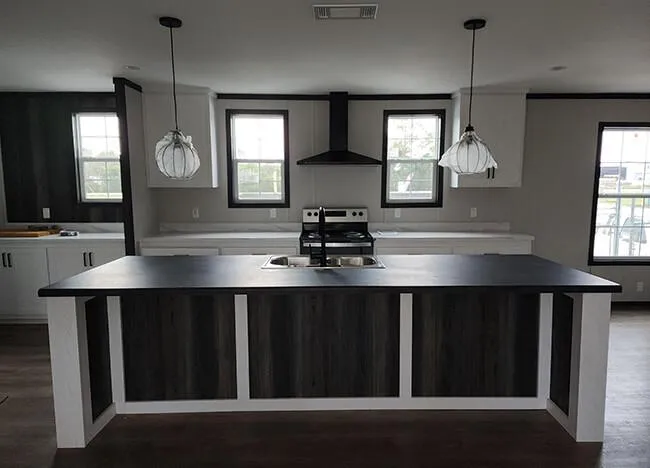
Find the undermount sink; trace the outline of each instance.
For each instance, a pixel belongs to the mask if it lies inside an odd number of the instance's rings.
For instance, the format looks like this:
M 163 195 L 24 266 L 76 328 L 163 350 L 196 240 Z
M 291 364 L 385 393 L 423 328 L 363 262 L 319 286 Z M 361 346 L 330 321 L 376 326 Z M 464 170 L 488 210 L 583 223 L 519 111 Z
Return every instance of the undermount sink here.
M 268 269 L 305 268 L 320 269 L 343 268 L 386 268 L 375 256 L 327 256 L 327 266 L 321 266 L 317 259 L 312 259 L 306 255 L 298 256 L 274 256 L 269 258 L 261 268 Z

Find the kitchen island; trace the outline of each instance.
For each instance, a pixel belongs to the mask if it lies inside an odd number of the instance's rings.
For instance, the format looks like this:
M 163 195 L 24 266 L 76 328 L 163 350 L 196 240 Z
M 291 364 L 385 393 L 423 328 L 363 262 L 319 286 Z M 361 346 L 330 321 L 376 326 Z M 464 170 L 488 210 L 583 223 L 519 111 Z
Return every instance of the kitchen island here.
M 175 257 L 126 257 L 39 290 L 47 299 L 57 438 L 58 447 L 83 447 L 117 414 L 188 412 L 407 409 L 416 410 L 455 409 L 547 409 L 577 441 L 602 441 L 603 434 L 611 294 L 622 289 L 615 283 L 530 255 L 380 256 L 385 268 L 307 268 L 263 269 L 267 256 Z

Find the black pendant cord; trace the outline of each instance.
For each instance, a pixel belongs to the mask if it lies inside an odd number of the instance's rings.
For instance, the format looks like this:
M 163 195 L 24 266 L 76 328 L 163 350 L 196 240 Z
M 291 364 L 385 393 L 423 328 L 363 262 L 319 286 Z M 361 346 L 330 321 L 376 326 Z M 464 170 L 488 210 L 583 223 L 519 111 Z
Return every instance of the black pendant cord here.
M 468 127 L 472 128 L 472 112 L 473 90 L 474 67 L 475 55 L 475 44 L 476 28 L 472 28 L 472 44 L 471 61 L 470 84 L 469 112 L 468 113 Z
M 175 66 L 174 49 L 173 30 L 171 27 L 169 28 L 170 34 L 171 61 L 172 73 L 172 89 L 174 109 L 175 128 L 177 132 L 179 128 L 178 125 L 178 115 L 177 106 L 176 87 Z

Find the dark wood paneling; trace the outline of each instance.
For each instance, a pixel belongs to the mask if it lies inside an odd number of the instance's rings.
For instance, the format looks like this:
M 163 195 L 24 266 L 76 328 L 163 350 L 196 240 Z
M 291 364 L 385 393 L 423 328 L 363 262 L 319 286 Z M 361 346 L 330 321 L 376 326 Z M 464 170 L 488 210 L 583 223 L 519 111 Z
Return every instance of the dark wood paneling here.
M 0 142 L 2 153 L 8 221 L 25 223 L 48 222 L 122 222 L 122 207 L 120 203 L 101 204 L 97 203 L 80 203 L 78 195 L 72 117 L 74 113 L 88 111 L 115 111 L 116 105 L 114 93 L 0 93 Z M 46 221 L 42 217 L 43 207 L 50 207 L 51 219 Z
M 90 382 L 91 403 L 93 420 L 97 418 L 102 412 L 108 408 L 113 401 L 112 394 L 109 339 L 108 318 L 106 297 L 96 297 L 85 302 L 86 325 Z
M 413 396 L 460 397 L 536 397 L 537 388 L 539 296 L 535 294 L 498 293 L 483 293 L 465 294 L 438 292 L 413 294 Z
M 399 295 L 392 293 L 373 293 L 369 291 L 358 293 L 253 294 L 249 296 L 249 330 L 250 386 L 252 398 L 328 397 L 385 397 L 398 395 L 399 381 Z
M 573 325 L 573 299 L 565 294 L 554 294 L 553 303 L 551 362 L 550 399 L 567 415 L 569 411 L 570 380 L 571 368 L 571 356 Z
M 139 295 L 122 299 L 122 320 L 124 349 L 126 401 L 139 401 L 199 399 L 221 399 L 236 398 L 234 318 L 234 297 L 230 295 L 211 295 L 191 296 L 162 294 L 158 295 Z

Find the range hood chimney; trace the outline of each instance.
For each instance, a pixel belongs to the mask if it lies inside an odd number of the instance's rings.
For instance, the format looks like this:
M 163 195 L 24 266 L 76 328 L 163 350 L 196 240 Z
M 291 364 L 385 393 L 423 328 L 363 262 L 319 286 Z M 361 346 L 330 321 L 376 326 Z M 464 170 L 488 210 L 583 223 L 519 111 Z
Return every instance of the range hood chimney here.
M 348 150 L 348 92 L 332 92 L 329 97 L 330 109 L 330 123 L 329 127 L 330 137 L 329 139 L 330 147 L 328 151 L 297 161 L 297 165 L 380 165 L 382 161 L 353 152 Z

